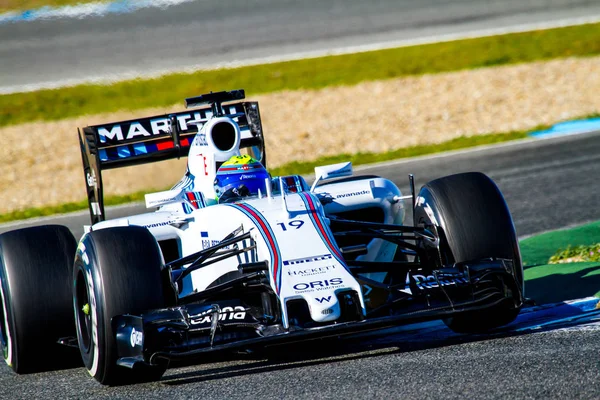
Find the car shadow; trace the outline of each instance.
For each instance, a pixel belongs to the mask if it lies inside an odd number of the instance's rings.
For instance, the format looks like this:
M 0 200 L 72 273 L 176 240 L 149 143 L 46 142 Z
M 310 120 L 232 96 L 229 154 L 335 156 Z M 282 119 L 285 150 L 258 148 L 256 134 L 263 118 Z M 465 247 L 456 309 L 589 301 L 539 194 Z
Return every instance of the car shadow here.
M 561 328 L 576 326 L 586 321 L 578 321 L 576 316 L 581 314 L 581 309 L 568 305 L 563 305 L 560 311 L 547 311 L 537 314 L 525 313 L 514 322 L 506 326 L 481 334 L 455 334 L 440 323 L 435 329 L 428 331 L 417 329 L 391 333 L 387 330 L 372 333 L 367 336 L 324 339 L 278 346 L 249 355 L 230 354 L 224 355 L 212 355 L 196 368 L 164 376 L 160 383 L 165 385 L 174 386 L 217 380 L 320 365 L 366 359 L 433 349 L 502 338 L 521 336 L 534 332 L 538 333 Z M 219 363 L 220 365 L 213 368 L 207 363 Z M 568 321 L 564 321 L 566 316 L 574 317 Z
M 578 271 L 561 274 L 553 274 L 538 278 L 526 281 L 525 288 L 526 296 L 533 299 L 536 304 L 543 304 L 554 303 L 568 300 L 594 296 L 600 291 L 600 264 Z
M 372 358 L 422 349 L 422 345 L 412 345 L 407 343 L 391 346 L 387 344 L 378 344 L 364 339 L 360 342 L 356 340 L 346 339 L 319 340 L 318 344 L 307 342 L 279 346 L 251 355 L 230 355 L 217 359 L 208 361 L 223 363 L 234 363 L 234 365 L 221 366 L 207 369 L 200 367 L 191 371 L 177 373 L 163 377 L 160 383 L 172 386 L 176 386 L 243 376 L 315 366 L 318 365 Z M 430 343 L 426 348 L 444 347 L 449 343 L 443 343 L 436 344 Z

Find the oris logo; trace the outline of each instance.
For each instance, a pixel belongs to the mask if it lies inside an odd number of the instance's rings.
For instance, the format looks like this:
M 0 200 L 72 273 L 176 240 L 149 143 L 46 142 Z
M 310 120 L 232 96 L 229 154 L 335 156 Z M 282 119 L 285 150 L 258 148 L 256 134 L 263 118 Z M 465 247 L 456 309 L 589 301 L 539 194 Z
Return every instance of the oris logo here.
M 333 279 L 315 281 L 307 283 L 299 283 L 294 285 L 293 287 L 296 291 L 315 290 L 322 290 L 341 285 L 343 284 L 342 278 L 331 278 Z

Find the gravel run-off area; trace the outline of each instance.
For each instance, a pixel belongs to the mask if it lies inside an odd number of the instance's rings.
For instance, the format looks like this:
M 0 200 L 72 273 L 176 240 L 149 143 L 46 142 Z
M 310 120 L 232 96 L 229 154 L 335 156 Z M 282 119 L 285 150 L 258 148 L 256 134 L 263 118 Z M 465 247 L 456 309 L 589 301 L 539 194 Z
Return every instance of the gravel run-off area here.
M 437 143 L 461 136 L 530 129 L 542 124 L 548 124 L 600 111 L 600 57 L 559 60 L 360 83 L 352 86 L 330 87 L 318 90 L 287 91 L 257 96 L 247 93 L 249 100 L 259 100 L 270 167 L 296 160 L 311 160 L 326 155 L 362 152 L 382 152 L 408 146 Z M 27 208 L 58 204 L 85 199 L 85 190 L 77 134 L 77 127 L 183 110 L 183 98 L 181 103 L 165 108 L 85 116 L 54 122 L 38 122 L 0 128 L 3 145 L 0 149 L 3 171 L 0 177 L 0 213 Z M 106 194 L 124 194 L 144 190 L 167 188 L 179 180 L 185 170 L 185 159 L 107 171 L 102 175 Z

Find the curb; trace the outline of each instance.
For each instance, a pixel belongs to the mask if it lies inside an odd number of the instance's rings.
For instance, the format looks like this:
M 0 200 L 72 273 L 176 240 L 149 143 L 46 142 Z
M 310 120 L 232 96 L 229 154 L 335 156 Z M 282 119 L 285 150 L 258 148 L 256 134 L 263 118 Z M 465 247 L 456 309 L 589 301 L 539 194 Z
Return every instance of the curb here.
M 86 4 L 80 4 L 68 6 L 56 7 L 47 6 L 35 9 L 31 9 L 19 12 L 12 12 L 0 13 L 0 23 L 32 21 L 41 19 L 58 18 L 83 18 L 93 16 L 102 16 L 108 14 L 118 14 L 129 13 L 144 8 L 163 8 L 193 1 L 195 0 L 118 0 L 110 2 L 98 2 Z
M 536 138 L 546 138 L 551 137 L 571 135 L 591 132 L 600 130 L 600 118 L 589 118 L 591 119 L 573 120 L 567 121 L 555 124 L 550 128 L 545 130 L 530 132 L 528 136 Z

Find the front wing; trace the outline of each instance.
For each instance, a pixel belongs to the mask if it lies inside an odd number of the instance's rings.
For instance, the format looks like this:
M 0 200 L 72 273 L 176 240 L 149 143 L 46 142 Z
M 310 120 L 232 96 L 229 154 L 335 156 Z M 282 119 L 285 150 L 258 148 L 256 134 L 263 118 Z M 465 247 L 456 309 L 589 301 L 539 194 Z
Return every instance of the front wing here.
M 365 319 L 360 312 L 353 312 L 353 307 L 357 307 L 356 297 L 346 296 L 343 300 L 347 316 L 336 323 L 324 325 L 315 324 L 302 326 L 293 326 L 286 331 L 274 316 L 267 316 L 263 308 L 239 306 L 239 301 L 230 299 L 214 301 L 207 299 L 175 307 L 151 311 L 140 316 L 124 315 L 113 318 L 113 330 L 116 334 L 118 350 L 118 365 L 133 368 L 199 359 L 209 353 L 256 350 L 284 344 L 385 329 L 399 325 L 449 317 L 461 313 L 492 308 L 505 302 L 518 308 L 522 305 L 514 303 L 514 294 L 506 291 L 506 287 L 519 288 L 515 283 L 500 288 L 494 284 L 487 284 L 491 275 L 498 277 L 500 281 L 513 279 L 507 260 L 483 260 L 463 267 L 469 280 L 462 288 L 454 287 L 455 291 L 460 289 L 461 294 L 457 296 L 440 281 L 436 297 L 428 293 L 417 294 L 419 289 L 413 281 L 413 291 L 408 295 L 403 285 L 388 285 L 389 297 L 383 306 L 372 309 Z M 256 280 L 260 273 L 255 273 L 247 281 Z M 428 292 L 433 287 L 422 287 Z

